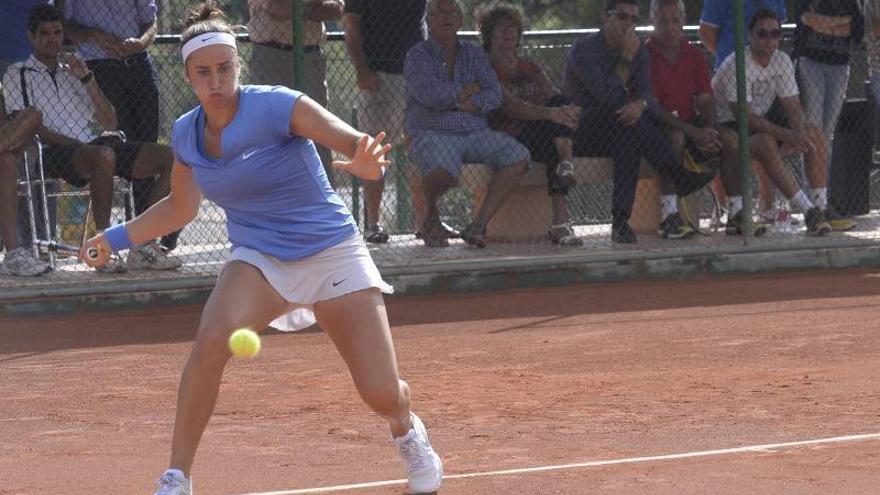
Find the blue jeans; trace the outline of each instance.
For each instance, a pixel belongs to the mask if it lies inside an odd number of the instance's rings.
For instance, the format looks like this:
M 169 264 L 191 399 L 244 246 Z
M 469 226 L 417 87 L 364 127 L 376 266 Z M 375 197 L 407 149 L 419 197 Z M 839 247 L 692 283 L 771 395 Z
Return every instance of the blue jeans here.
M 850 69 L 849 65 L 833 65 L 821 63 L 805 57 L 800 57 L 797 62 L 797 72 L 799 88 L 806 121 L 822 130 L 829 144 L 828 163 L 829 175 L 831 166 L 830 161 L 832 155 L 831 150 L 835 128 L 845 99 Z
M 411 141 L 411 151 L 413 159 L 419 166 L 425 177 L 438 168 L 443 169 L 456 179 L 460 176 L 463 163 L 481 163 L 494 170 L 513 165 L 523 161 L 530 162 L 529 150 L 510 135 L 487 128 L 470 132 L 420 131 Z

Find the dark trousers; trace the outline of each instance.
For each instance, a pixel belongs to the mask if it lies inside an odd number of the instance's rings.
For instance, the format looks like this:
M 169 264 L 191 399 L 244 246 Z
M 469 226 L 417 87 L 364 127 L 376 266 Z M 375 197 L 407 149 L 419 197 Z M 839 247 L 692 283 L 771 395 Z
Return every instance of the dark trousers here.
M 585 117 L 575 134 L 574 143 L 576 156 L 610 156 L 614 163 L 612 203 L 611 211 L 613 225 L 621 225 L 627 222 L 631 214 L 638 182 L 640 165 L 642 158 L 646 159 L 660 175 L 669 179 L 676 185 L 687 179 L 683 175 L 684 170 L 665 136 L 647 116 L 643 116 L 635 125 L 627 126 L 618 123 L 614 114 L 596 114 L 585 110 Z
M 89 61 L 88 66 L 95 73 L 95 77 L 102 91 L 114 106 L 117 114 L 119 129 L 123 131 L 128 141 L 157 142 L 159 127 L 159 100 L 158 79 L 151 57 L 145 52 L 122 59 L 100 59 Z M 134 214 L 140 214 L 149 207 L 149 193 L 155 182 L 155 178 L 132 180 L 132 189 L 134 196 L 135 210 Z M 173 249 L 177 243 L 179 231 L 163 237 L 162 244 Z M 132 212 L 126 211 L 127 217 L 132 218 Z
M 554 141 L 558 138 L 572 138 L 574 134 L 573 130 L 567 127 L 548 120 L 527 121 L 524 128 L 516 138 L 528 148 L 534 161 L 546 163 L 546 175 L 548 183 L 548 191 L 549 195 L 558 194 L 568 195 L 569 187 L 559 183 L 556 173 L 559 157 Z M 544 106 L 556 107 L 569 104 L 568 100 L 562 95 L 555 95 Z

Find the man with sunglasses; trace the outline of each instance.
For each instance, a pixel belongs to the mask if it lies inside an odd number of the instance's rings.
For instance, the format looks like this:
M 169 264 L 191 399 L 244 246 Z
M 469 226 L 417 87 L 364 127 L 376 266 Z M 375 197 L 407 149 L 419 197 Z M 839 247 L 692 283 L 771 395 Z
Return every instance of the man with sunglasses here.
M 827 142 L 821 130 L 806 121 L 800 101 L 793 64 L 789 56 L 778 49 L 782 34 L 780 20 L 774 11 L 760 8 L 750 21 L 748 32 L 750 46 L 746 55 L 746 91 L 748 106 L 748 126 L 752 134 L 750 144 L 752 156 L 765 167 L 772 181 L 794 206 L 804 212 L 807 234 L 813 236 L 823 236 L 832 231 L 826 216 L 834 213 L 827 210 Z M 736 127 L 735 113 L 737 101 L 735 57 L 728 57 L 718 70 L 711 84 L 715 94 L 718 119 L 727 129 L 722 132 L 734 134 Z M 812 199 L 800 188 L 791 170 L 786 167 L 782 157 L 788 154 L 803 154 L 807 179 L 811 187 Z M 781 125 L 767 118 L 768 113 L 777 97 L 787 119 L 787 124 Z
M 638 0 L 608 0 L 602 16 L 603 28 L 600 32 L 586 35 L 576 42 L 569 53 L 565 69 L 564 90 L 566 98 L 585 109 L 574 138 L 576 156 L 610 156 L 614 162 L 612 205 L 612 241 L 616 243 L 635 243 L 637 238 L 629 223 L 636 192 L 641 161 L 645 158 L 673 188 L 668 188 L 684 196 L 700 189 L 714 177 L 713 173 L 690 172 L 682 166 L 681 157 L 675 155 L 668 141 L 647 114 L 656 115 L 657 107 L 651 88 L 648 55 L 635 33 L 635 27 L 639 20 Z M 663 202 L 666 215 L 660 229 L 661 236 L 669 238 L 685 238 L 694 232 L 676 213 L 677 198 L 674 193 L 664 195 Z
M 705 48 L 715 56 L 715 70 L 719 67 L 729 55 L 734 52 L 734 29 L 735 25 L 734 2 L 730 0 L 704 0 L 699 27 L 699 37 Z M 751 19 L 755 12 L 762 8 L 770 9 L 777 14 L 778 18 L 784 22 L 787 18 L 785 0 L 743 0 L 744 19 Z

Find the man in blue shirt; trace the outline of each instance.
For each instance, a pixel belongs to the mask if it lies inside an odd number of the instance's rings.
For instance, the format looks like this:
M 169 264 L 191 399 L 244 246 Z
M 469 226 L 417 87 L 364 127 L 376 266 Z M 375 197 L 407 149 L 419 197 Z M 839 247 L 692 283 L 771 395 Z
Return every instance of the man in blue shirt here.
M 511 136 L 488 129 L 487 115 L 502 104 L 502 91 L 495 72 L 482 47 L 458 41 L 457 32 L 462 24 L 462 13 L 455 0 L 436 0 L 429 3 L 427 15 L 429 39 L 416 45 L 408 52 L 404 66 L 404 77 L 407 100 L 405 128 L 411 139 L 411 155 L 420 168 L 423 176 L 422 183 L 428 210 L 421 233 L 427 247 L 444 247 L 448 245 L 447 233 L 440 222 L 436 201 L 458 180 L 463 163 L 482 163 L 493 169 L 493 177 L 485 198 L 471 225 L 461 232 L 461 237 L 469 244 L 482 248 L 486 245 L 485 233 L 488 222 L 516 186 L 527 167 L 530 157 L 528 150 Z
M 706 49 L 715 56 L 715 69 L 735 50 L 735 38 L 734 34 L 735 22 L 733 0 L 704 0 L 699 29 L 699 37 Z M 767 8 L 775 12 L 783 22 L 788 18 L 784 0 L 745 0 L 743 4 L 744 8 L 744 22 L 747 26 L 756 11 L 761 8 Z M 747 37 L 744 43 L 748 44 Z
M 675 156 L 669 143 L 650 117 L 658 112 L 651 88 L 648 52 L 636 36 L 635 27 L 639 20 L 638 0 L 608 0 L 603 15 L 603 29 L 599 32 L 586 35 L 577 41 L 569 52 L 564 75 L 564 93 L 570 100 L 584 109 L 583 116 L 574 137 L 575 154 L 579 156 L 610 156 L 614 162 L 614 170 L 611 212 L 612 218 L 612 242 L 630 245 L 638 240 L 629 223 L 636 191 L 641 160 L 647 159 L 667 182 L 664 186 L 674 203 L 676 193 L 685 196 L 701 188 L 711 180 L 714 174 L 692 172 L 683 168 L 680 157 Z M 691 234 L 679 215 L 669 215 L 660 227 L 665 237 L 684 238 Z

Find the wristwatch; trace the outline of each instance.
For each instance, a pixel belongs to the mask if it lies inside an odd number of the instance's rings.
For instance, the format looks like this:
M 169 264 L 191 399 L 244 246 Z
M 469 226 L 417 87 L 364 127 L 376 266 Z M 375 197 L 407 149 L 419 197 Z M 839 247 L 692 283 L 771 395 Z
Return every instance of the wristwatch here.
M 93 79 L 94 75 L 93 71 L 89 71 L 87 74 L 80 78 L 80 82 L 83 84 L 87 84 L 88 83 Z

